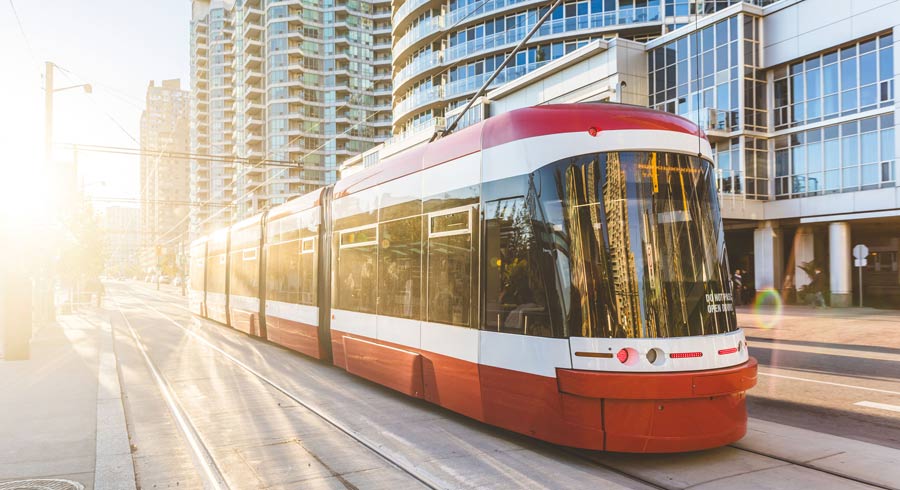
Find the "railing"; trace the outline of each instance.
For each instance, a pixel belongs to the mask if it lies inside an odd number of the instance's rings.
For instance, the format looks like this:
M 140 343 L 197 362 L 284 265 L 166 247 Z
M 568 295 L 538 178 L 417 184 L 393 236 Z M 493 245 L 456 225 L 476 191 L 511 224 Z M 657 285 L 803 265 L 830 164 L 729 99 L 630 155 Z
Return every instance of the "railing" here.
M 418 56 L 412 63 L 399 71 L 394 81 L 394 85 L 398 86 L 414 76 L 431 67 L 439 65 L 441 63 L 440 52 L 434 52 Z
M 449 83 L 445 87 L 445 97 L 449 99 L 477 90 L 492 73 L 483 73 L 473 77 L 469 77 Z M 505 68 L 490 85 L 491 88 L 516 79 L 546 64 L 550 60 L 509 67 Z
M 408 0 L 398 8 L 393 17 L 392 22 L 396 24 L 407 15 L 414 10 L 433 0 Z
M 643 7 L 635 9 L 625 9 L 613 12 L 584 15 L 547 21 L 539 29 L 534 38 L 542 37 L 582 30 L 595 29 L 616 25 L 656 21 L 660 19 L 660 7 Z M 513 45 L 521 40 L 533 26 L 528 25 L 486 36 L 452 46 L 446 49 L 444 61 L 448 63 L 487 50 Z M 448 19 L 452 26 L 453 21 Z
M 384 142 L 385 147 L 397 144 L 406 140 L 415 135 L 425 132 L 432 134 L 436 131 L 446 127 L 446 120 L 442 117 L 434 117 L 420 122 L 413 125 L 401 133 L 386 139 Z
M 397 43 L 394 47 L 394 53 L 398 53 L 402 51 L 407 47 L 425 37 L 443 29 L 443 17 L 436 16 L 420 22 L 417 26 L 407 32 Z
M 421 105 L 435 101 L 440 100 L 442 96 L 442 91 L 440 85 L 422 90 L 416 90 L 413 94 L 397 104 L 394 110 L 395 115 L 404 114 Z

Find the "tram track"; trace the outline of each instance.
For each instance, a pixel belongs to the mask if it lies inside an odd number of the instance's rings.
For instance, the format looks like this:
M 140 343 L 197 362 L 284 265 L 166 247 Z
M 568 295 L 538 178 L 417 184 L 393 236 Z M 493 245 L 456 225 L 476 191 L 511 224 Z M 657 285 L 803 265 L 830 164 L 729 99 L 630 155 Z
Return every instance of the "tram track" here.
M 458 488 L 458 485 L 452 485 L 429 473 L 424 473 L 404 457 L 390 450 L 343 424 L 315 406 L 218 347 L 201 335 L 185 327 L 169 315 L 139 298 L 135 297 L 142 305 L 183 330 L 208 348 L 222 356 L 234 365 L 255 377 L 302 406 L 338 430 L 342 432 L 368 449 L 390 464 L 431 489 Z M 602 454 L 594 454 L 581 450 L 556 446 L 537 441 L 528 442 L 551 452 L 575 458 L 650 488 L 669 490 L 679 490 L 693 486 L 666 485 L 638 474 L 624 470 L 603 460 Z M 881 489 L 892 490 L 892 487 L 815 466 L 809 462 L 788 459 L 777 455 L 733 445 L 727 446 L 743 453 L 751 454 L 838 478 L 844 481 Z M 161 293 L 174 299 L 185 300 L 178 295 L 141 288 L 144 292 Z M 191 314 L 189 309 L 179 304 L 168 304 Z
M 876 482 L 862 479 L 843 474 L 823 468 L 812 465 L 807 462 L 789 459 L 775 455 L 765 453 L 761 451 L 757 451 L 732 444 L 728 446 L 737 450 L 779 461 L 836 477 L 846 480 L 884 490 L 896 490 L 896 488 L 883 485 Z M 830 454 L 828 457 L 835 456 Z
M 417 481 L 426 487 L 435 490 L 453 489 L 457 487 L 419 469 L 404 457 L 365 437 L 329 415 L 320 409 L 213 344 L 202 336 L 185 327 L 165 313 L 134 295 L 134 299 L 186 333 L 200 343 L 218 354 L 234 365 L 290 399 L 340 432 L 344 434 L 376 455 L 388 464 Z M 192 440 L 191 433 L 196 436 L 197 451 L 199 455 L 207 454 L 211 461 L 211 470 L 204 469 L 202 461 L 200 465 L 210 485 L 208 488 L 230 490 L 212 458 L 211 454 L 199 435 L 190 423 L 190 419 L 179 405 L 167 382 L 149 356 L 138 335 L 125 318 L 127 326 L 159 384 L 165 398 L 173 402 L 169 405 L 180 426 L 184 423 L 183 431 L 188 439 Z M 117 307 L 122 311 L 117 301 Z

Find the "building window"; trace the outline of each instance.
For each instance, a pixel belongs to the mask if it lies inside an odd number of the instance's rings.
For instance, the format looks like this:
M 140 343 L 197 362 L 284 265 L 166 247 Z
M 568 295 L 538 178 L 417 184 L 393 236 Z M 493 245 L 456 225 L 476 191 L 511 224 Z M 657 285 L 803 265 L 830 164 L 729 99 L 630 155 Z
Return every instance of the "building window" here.
M 888 34 L 875 38 L 870 38 L 848 46 L 776 68 L 774 72 L 774 124 L 776 130 L 817 122 L 892 105 L 894 100 L 892 35 Z
M 848 192 L 894 186 L 896 182 L 894 138 L 894 120 L 892 112 L 884 115 L 799 132 L 775 138 L 775 199 L 784 199 L 842 192 Z
M 651 51 L 648 59 L 651 107 L 684 116 L 693 120 L 706 130 L 736 131 L 741 129 L 741 114 L 739 59 L 741 49 L 744 54 L 744 70 L 752 74 L 745 80 L 750 91 L 745 96 L 746 110 L 752 117 L 754 130 L 760 122 L 765 128 L 765 92 L 761 74 L 757 74 L 759 48 L 756 33 L 759 22 L 756 17 L 743 15 L 745 35 L 742 40 L 739 31 L 739 16 L 735 16 L 670 42 Z

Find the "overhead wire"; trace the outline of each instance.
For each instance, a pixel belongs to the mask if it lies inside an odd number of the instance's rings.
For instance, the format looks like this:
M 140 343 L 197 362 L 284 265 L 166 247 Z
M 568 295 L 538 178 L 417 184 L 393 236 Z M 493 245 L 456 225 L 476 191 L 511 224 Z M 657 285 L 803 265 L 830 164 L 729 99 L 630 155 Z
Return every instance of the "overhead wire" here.
M 427 41 L 425 42 L 432 42 L 440 36 L 445 34 L 444 30 L 449 30 L 454 28 L 479 11 L 485 4 L 488 0 L 480 0 L 480 2 L 469 12 L 448 28 L 437 31 L 426 37 Z M 238 198 L 232 201 L 233 202 L 238 201 L 250 193 L 266 184 L 280 175 L 275 174 L 262 183 L 258 185 Z M 304 159 L 309 155 L 325 146 L 326 143 L 335 139 L 339 136 L 346 134 L 347 130 L 345 132 L 328 140 L 317 148 L 300 158 Z M 354 127 L 366 121 L 380 112 L 380 110 L 374 112 L 361 122 L 356 124 Z M 432 76 L 440 76 L 447 72 L 452 67 L 448 66 L 443 70 Z M 216 216 L 221 213 L 215 213 L 217 214 L 209 217 L 197 225 L 204 224 L 210 220 L 213 216 Z M 299 135 L 282 147 L 282 148 L 290 146 L 300 135 Z M 232 180 L 232 185 L 238 181 L 238 176 Z M 348 106 L 349 102 L 337 108 L 339 109 Z M 246 171 L 245 173 L 240 176 L 246 175 Z M 322 123 L 320 121 L 317 126 Z M 348 131 L 353 128 L 352 126 Z M 168 234 L 167 232 L 164 236 Z
M 32 62 L 37 66 L 37 58 L 21 21 L 21 19 L 16 8 L 13 0 L 9 0 L 9 4 L 13 13 L 15 19 L 20 33 L 23 39 L 23 40 Z

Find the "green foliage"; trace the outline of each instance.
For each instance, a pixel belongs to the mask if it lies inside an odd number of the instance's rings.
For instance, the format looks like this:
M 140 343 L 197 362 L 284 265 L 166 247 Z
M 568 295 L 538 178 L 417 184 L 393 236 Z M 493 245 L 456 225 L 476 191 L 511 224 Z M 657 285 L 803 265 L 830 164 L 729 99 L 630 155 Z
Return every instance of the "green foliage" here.
M 96 216 L 89 205 L 71 214 L 67 222 L 69 235 L 68 239 L 63 241 L 57 266 L 58 276 L 66 287 L 73 287 L 89 283 L 98 279 L 104 268 L 104 246 L 105 240 Z

